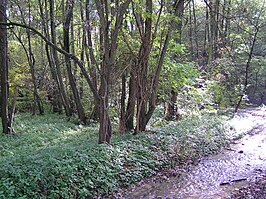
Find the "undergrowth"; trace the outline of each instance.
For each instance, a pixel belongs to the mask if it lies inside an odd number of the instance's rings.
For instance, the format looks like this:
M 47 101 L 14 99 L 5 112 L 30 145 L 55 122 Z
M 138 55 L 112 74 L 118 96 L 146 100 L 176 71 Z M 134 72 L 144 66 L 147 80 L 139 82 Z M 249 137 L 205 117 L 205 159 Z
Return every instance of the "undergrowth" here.
M 114 136 L 112 144 L 108 145 L 97 145 L 97 126 L 79 126 L 67 121 L 65 117 L 56 115 L 36 116 L 32 118 L 28 115 L 21 115 L 16 118 L 16 135 L 0 137 L 0 198 L 89 198 L 111 194 L 120 188 L 129 186 L 139 181 L 144 178 L 152 175 L 164 168 L 170 168 L 177 164 L 218 152 L 223 146 L 229 143 L 225 134 L 227 128 L 224 124 L 225 117 L 212 116 L 208 115 L 191 117 L 177 123 L 170 123 L 157 132 L 147 132 L 136 135 Z

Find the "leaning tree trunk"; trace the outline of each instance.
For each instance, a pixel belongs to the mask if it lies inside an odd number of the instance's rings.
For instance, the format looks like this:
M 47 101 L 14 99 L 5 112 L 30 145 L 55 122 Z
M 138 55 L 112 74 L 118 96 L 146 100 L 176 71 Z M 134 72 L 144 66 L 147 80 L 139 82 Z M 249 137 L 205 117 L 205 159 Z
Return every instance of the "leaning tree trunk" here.
M 70 60 L 71 59 L 67 56 L 65 56 L 66 66 L 67 66 L 67 70 L 69 81 L 74 98 L 74 101 L 76 106 L 79 119 L 83 124 L 86 124 L 86 119 L 84 109 L 82 105 L 79 93 L 77 87 L 75 79 L 73 75 L 72 68 Z M 65 19 L 63 28 L 64 38 L 64 47 L 65 51 L 69 53 L 70 52 L 70 48 L 69 35 L 70 24 L 73 14 L 73 1 L 72 3 L 68 1 L 67 2 L 67 7 Z
M 243 90 L 239 98 L 238 102 L 235 107 L 234 113 L 237 113 L 239 108 L 240 108 L 241 103 L 247 91 L 248 84 L 249 80 L 249 75 L 250 71 L 251 63 L 253 56 L 254 48 L 256 43 L 259 30 L 259 27 L 255 27 L 255 32 L 253 36 L 253 39 L 251 43 L 251 47 L 248 55 L 248 59 L 246 63 L 245 69 L 245 73 L 244 86 Z

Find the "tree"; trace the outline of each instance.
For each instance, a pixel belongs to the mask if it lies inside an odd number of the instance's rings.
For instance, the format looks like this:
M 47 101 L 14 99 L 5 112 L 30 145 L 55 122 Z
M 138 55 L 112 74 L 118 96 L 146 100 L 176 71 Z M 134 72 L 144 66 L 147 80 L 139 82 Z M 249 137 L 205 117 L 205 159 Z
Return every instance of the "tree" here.
M 62 70 L 60 65 L 60 61 L 58 55 L 58 51 L 53 48 L 51 48 L 52 56 L 52 60 L 56 70 L 54 70 L 55 75 L 56 75 L 58 87 L 58 90 L 60 95 L 60 99 L 61 99 L 67 116 L 71 116 L 72 115 L 72 111 L 70 107 L 69 97 L 67 95 L 65 87 L 63 81 L 63 75 Z M 51 39 L 52 43 L 56 45 L 57 43 L 57 37 L 56 26 L 55 21 L 56 23 L 55 12 L 55 4 L 54 0 L 49 0 L 50 10 L 50 25 Z
M 13 122 L 9 116 L 8 111 L 8 93 L 9 89 L 8 84 L 8 56 L 7 52 L 8 48 L 7 41 L 7 29 L 5 25 L 0 25 L 0 57 L 1 77 L 1 113 L 3 132 L 4 134 L 8 134 L 12 133 L 12 124 Z M 0 23 L 6 23 L 7 19 L 6 13 L 7 1 L 8 0 L 0 0 Z
M 170 99 L 166 100 L 165 105 L 165 117 L 167 120 L 178 119 L 177 114 L 177 108 L 176 104 L 177 96 L 177 92 L 175 88 L 172 88 L 169 94 L 168 93 Z M 174 39 L 175 44 L 180 45 L 181 45 L 181 39 L 182 25 L 184 9 L 184 0 L 180 0 L 177 5 L 175 9 L 176 9 L 175 14 L 178 18 L 178 19 L 179 20 L 171 22 L 173 23 L 173 27 L 177 33 L 177 35 Z M 196 22 L 195 17 L 194 0 L 192 0 L 193 13 L 194 19 L 194 23 Z M 197 37 L 195 42 L 196 44 L 196 49 L 198 49 L 198 46 Z M 173 60 L 177 59 L 176 55 L 170 58 Z
M 74 77 L 71 63 L 71 59 L 67 56 L 65 56 L 66 65 L 67 67 L 67 71 L 69 82 L 74 98 L 74 100 L 76 107 L 79 119 L 82 123 L 86 124 L 86 119 L 84 110 L 77 87 L 76 82 Z M 73 17 L 73 15 L 74 1 L 70 0 L 67 0 L 65 4 L 66 4 L 65 19 L 63 23 L 64 45 L 64 50 L 69 53 L 70 53 L 70 41 L 69 43 L 70 37 L 69 33 L 70 27 L 70 23 Z
M 181 17 L 183 12 L 184 2 L 183 0 L 177 0 L 170 4 L 170 8 L 168 12 L 175 17 L 172 19 L 168 20 L 161 34 L 159 53 L 157 57 L 156 64 L 152 67 L 151 74 L 148 74 L 148 63 L 151 58 L 151 51 L 154 43 L 155 37 L 159 28 L 158 26 L 162 11 L 165 6 L 165 2 L 161 0 L 160 4 L 158 17 L 154 24 L 154 33 L 152 30 L 152 16 L 153 10 L 152 8 L 153 4 L 151 0 L 146 0 L 146 17 L 145 22 L 139 15 L 135 14 L 136 19 L 138 28 L 140 35 L 141 41 L 141 45 L 139 50 L 137 63 L 136 68 L 137 95 L 136 93 L 137 101 L 137 105 L 136 122 L 135 133 L 146 130 L 146 127 L 149 121 L 152 116 L 157 104 L 157 95 L 160 76 L 170 40 L 172 39 L 172 33 L 176 29 L 174 21 L 176 20 L 176 16 Z
M 32 80 L 33 88 L 34 101 L 33 110 L 32 110 L 34 115 L 35 114 L 36 104 L 37 103 L 39 114 L 44 114 L 44 109 L 43 105 L 42 100 L 39 93 L 38 88 L 36 77 L 36 61 L 32 48 L 32 41 L 31 37 L 30 32 L 28 29 L 26 32 L 27 37 L 28 49 L 26 46 L 23 42 L 21 38 L 17 36 L 17 35 L 14 31 L 13 33 L 16 37 L 22 46 L 24 50 L 30 67 L 30 71 Z M 24 24 L 25 22 L 25 25 L 27 20 L 28 22 L 29 27 L 30 26 L 31 20 L 31 4 L 29 1 L 28 8 L 28 13 L 29 14 L 25 13 L 19 4 L 18 6 L 21 14 L 21 18 Z M 26 16 L 28 15 L 28 19 L 26 20 L 24 17 Z
M 244 96 L 247 94 L 248 85 L 250 80 L 250 76 L 252 60 L 254 55 L 254 50 L 258 39 L 258 35 L 262 28 L 266 26 L 265 21 L 260 19 L 263 19 L 265 15 L 265 1 L 263 1 L 262 6 L 254 10 L 249 10 L 255 15 L 250 16 L 246 16 L 240 17 L 244 19 L 242 21 L 246 20 L 250 23 L 248 29 L 242 29 L 241 23 L 240 25 L 239 23 L 239 28 L 241 28 L 244 32 L 248 34 L 248 38 L 245 42 L 245 44 L 248 48 L 246 53 L 248 57 L 245 64 L 243 88 L 240 95 L 238 103 L 236 104 L 234 112 L 236 113 L 238 110 L 240 106 Z
M 101 55 L 100 78 L 99 97 L 100 95 L 100 120 L 99 139 L 99 143 L 111 142 L 112 127 L 108 112 L 109 104 L 110 80 L 111 74 L 115 66 L 115 62 L 119 30 L 120 30 L 124 17 L 124 15 L 128 7 L 131 0 L 127 0 L 122 3 L 117 2 L 112 6 L 110 8 L 110 2 L 106 1 L 100 2 L 102 1 L 95 1 L 97 10 L 100 20 L 100 33 L 101 37 L 100 42 Z

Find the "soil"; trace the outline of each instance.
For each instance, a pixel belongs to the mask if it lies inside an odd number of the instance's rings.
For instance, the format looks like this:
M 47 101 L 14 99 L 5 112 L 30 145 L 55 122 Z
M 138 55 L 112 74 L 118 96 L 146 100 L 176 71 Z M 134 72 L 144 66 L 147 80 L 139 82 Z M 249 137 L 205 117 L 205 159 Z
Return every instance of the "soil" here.
M 245 198 L 254 199 L 265 199 L 266 197 L 266 171 L 264 171 L 265 175 L 257 178 L 255 182 L 251 183 L 247 186 L 246 186 L 234 191 L 231 195 L 226 198 L 229 199 L 241 199 Z

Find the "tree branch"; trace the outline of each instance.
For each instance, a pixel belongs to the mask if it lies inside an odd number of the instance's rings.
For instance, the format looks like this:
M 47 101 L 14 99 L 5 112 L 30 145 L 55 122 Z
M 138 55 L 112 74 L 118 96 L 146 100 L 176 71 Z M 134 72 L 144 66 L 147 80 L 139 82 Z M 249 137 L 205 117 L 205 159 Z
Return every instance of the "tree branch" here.
M 68 57 L 74 61 L 80 68 L 80 69 L 86 80 L 94 96 L 98 99 L 100 99 L 100 97 L 98 93 L 87 72 L 82 61 L 74 54 L 69 53 L 64 50 L 60 48 L 49 40 L 40 32 L 36 29 L 32 27 L 27 25 L 14 22 L 3 23 L 1 22 L 0 21 L 0 25 L 11 26 L 15 26 L 28 29 L 30 30 L 37 35 L 42 39 L 50 46 L 60 53 Z

